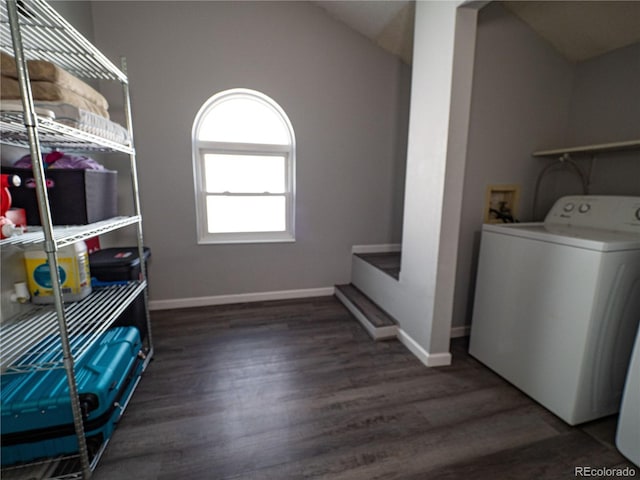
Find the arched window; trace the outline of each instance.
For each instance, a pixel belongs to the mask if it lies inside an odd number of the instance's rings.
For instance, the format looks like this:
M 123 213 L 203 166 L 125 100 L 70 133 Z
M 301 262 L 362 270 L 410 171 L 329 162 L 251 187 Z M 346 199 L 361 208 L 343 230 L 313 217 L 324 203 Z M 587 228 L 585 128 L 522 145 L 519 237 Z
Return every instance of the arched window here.
M 192 134 L 193 161 L 199 243 L 262 242 L 294 241 L 295 151 L 295 139 L 293 129 L 285 113 L 276 102 L 260 92 L 244 89 L 232 89 L 215 94 L 202 106 L 195 119 Z

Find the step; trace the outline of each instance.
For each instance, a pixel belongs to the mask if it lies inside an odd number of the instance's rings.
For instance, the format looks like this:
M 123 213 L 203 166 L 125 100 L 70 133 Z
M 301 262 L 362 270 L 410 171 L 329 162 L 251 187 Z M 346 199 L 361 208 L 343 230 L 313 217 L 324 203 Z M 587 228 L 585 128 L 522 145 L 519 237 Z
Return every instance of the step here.
M 358 288 L 351 284 L 335 285 L 335 295 L 350 311 L 362 325 L 370 336 L 375 340 L 383 340 L 396 338 L 398 329 L 396 321 L 388 314 L 372 301 L 362 292 Z
M 397 280 L 399 279 L 401 260 L 401 252 L 383 252 L 379 253 L 356 253 L 355 255 L 370 264 Z

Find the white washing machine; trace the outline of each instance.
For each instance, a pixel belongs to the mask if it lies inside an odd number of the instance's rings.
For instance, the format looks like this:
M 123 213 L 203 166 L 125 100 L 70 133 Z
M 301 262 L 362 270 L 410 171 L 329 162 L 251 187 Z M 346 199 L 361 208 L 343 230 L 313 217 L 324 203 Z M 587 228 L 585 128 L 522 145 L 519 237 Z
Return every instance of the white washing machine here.
M 616 444 L 621 453 L 636 465 L 640 467 L 640 329 L 636 335 L 636 339 L 627 375 L 623 397 L 621 405 L 616 436 Z
M 640 318 L 640 197 L 586 196 L 569 196 L 557 201 L 543 223 L 483 225 L 469 352 L 476 358 L 568 423 L 574 425 L 618 412 L 631 351 Z

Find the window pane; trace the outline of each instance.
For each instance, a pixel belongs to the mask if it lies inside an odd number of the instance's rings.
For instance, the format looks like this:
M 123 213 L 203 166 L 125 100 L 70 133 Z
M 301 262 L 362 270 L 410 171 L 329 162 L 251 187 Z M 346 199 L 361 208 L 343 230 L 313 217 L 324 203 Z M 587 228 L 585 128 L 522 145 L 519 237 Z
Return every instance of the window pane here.
M 221 193 L 225 192 L 236 193 L 285 193 L 285 156 L 244 155 L 222 154 L 204 154 L 205 166 L 205 188 L 208 193 Z
M 205 116 L 198 131 L 198 139 L 209 141 L 274 144 L 287 145 L 291 144 L 289 132 L 279 113 L 269 106 L 256 99 L 237 97 L 219 101 Z
M 286 208 L 285 195 L 264 197 L 260 196 L 245 197 L 241 196 L 207 196 L 207 220 L 209 233 L 256 232 L 273 232 L 286 230 L 285 216 Z

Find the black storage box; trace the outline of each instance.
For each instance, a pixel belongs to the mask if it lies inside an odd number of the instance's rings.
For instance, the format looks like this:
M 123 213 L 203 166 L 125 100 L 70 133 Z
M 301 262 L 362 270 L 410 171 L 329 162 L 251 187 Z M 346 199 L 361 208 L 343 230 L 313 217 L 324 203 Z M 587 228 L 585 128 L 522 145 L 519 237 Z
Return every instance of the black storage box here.
M 89 254 L 89 265 L 91 277 L 103 282 L 110 282 L 139 280 L 141 275 L 140 261 L 137 247 L 117 247 L 102 249 Z M 144 301 L 144 297 L 141 293 L 127 308 L 115 322 L 113 326 L 135 326 L 139 329 L 142 340 L 146 340 L 147 332 L 147 326 Z M 150 251 L 149 247 L 144 247 L 145 262 L 150 258 Z
M 103 282 L 137 280 L 139 280 L 141 273 L 138 247 L 113 247 L 99 250 L 90 254 L 89 259 L 91 276 Z M 144 247 L 145 262 L 150 256 L 150 248 Z
M 117 172 L 108 170 L 70 169 L 46 169 L 45 176 L 50 185 L 47 189 L 53 225 L 82 225 L 95 222 L 117 216 Z M 12 206 L 25 209 L 28 225 L 41 225 L 35 189 L 33 187 L 33 173 L 31 169 L 11 167 L 2 167 L 2 173 L 15 174 L 21 177 L 23 184 L 19 187 L 11 187 Z

